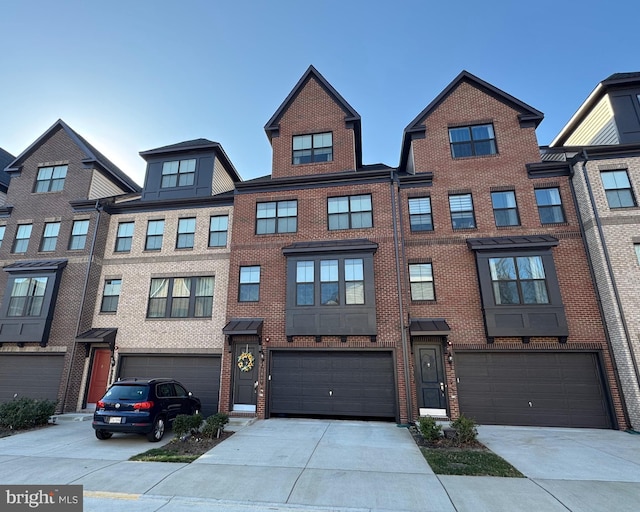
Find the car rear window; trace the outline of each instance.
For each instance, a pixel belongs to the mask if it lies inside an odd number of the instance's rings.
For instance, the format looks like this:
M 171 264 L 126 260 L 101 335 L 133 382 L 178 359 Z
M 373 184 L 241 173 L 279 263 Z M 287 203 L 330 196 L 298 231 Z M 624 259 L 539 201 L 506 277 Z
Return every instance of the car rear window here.
M 146 399 L 148 394 L 148 386 L 136 385 L 115 385 L 106 393 L 105 398 L 124 400 L 135 400 Z

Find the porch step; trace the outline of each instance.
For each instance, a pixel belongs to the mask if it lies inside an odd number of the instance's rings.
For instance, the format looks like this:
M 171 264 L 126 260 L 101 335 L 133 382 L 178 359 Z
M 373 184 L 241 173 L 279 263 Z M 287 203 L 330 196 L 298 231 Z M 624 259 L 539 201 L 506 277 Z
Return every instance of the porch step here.
M 233 431 L 236 432 L 249 425 L 250 425 L 258 419 L 254 416 L 244 415 L 229 415 L 229 423 L 225 426 L 225 430 Z

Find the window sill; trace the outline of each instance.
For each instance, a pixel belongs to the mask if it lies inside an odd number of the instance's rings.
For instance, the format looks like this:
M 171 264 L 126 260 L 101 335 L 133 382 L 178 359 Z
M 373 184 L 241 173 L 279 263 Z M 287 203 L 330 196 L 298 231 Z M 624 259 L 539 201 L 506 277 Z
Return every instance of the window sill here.
M 145 317 L 145 321 L 174 321 L 172 322 L 179 321 L 211 321 L 213 317 Z
M 417 305 L 430 305 L 438 303 L 436 299 L 428 300 L 413 300 L 412 298 L 411 303 Z
M 97 314 L 102 315 L 112 316 L 117 314 L 117 311 L 112 311 L 114 312 L 108 311 L 101 311 Z

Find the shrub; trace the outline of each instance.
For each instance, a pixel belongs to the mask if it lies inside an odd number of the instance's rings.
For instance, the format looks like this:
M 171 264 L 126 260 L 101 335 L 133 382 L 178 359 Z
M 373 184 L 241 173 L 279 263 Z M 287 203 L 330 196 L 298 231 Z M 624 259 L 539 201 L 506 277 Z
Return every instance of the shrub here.
M 50 417 L 55 411 L 57 402 L 50 400 L 39 400 L 25 397 L 21 397 L 5 403 L 0 404 L 0 426 L 15 430 L 26 429 L 47 424 Z
M 434 441 L 438 440 L 441 436 L 442 426 L 437 424 L 435 419 L 432 417 L 420 417 L 418 421 L 418 428 L 424 439 L 428 441 Z
M 197 414 L 191 415 L 179 414 L 175 419 L 172 426 L 175 436 L 182 438 L 188 434 L 194 434 L 199 430 L 202 424 L 203 419 L 202 414 L 198 413 Z
M 202 431 L 203 436 L 210 438 L 219 437 L 224 430 L 225 426 L 229 421 L 229 416 L 224 413 L 217 413 L 207 419 Z
M 471 418 L 467 418 L 462 414 L 459 418 L 451 422 L 451 427 L 457 432 L 454 439 L 457 444 L 463 444 L 472 442 L 476 440 L 478 434 L 475 421 Z

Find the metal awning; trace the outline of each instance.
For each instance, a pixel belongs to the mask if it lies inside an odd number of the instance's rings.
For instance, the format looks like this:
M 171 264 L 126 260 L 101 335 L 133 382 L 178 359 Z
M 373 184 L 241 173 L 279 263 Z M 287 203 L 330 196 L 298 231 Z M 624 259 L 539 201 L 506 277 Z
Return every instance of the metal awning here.
M 3 271 L 10 272 L 53 271 L 59 271 L 66 267 L 68 260 L 66 259 L 56 259 L 52 260 L 21 261 L 10 264 L 3 267 Z
M 412 318 L 410 322 L 410 336 L 441 336 L 450 334 L 451 330 L 449 326 L 444 318 Z
M 79 343 L 108 343 L 111 350 L 113 351 L 115 347 L 115 340 L 117 332 L 117 328 L 93 328 L 75 337 L 75 341 Z
M 232 318 L 223 328 L 223 334 L 230 336 L 241 335 L 250 335 L 261 336 L 262 332 L 263 322 L 263 318 Z

